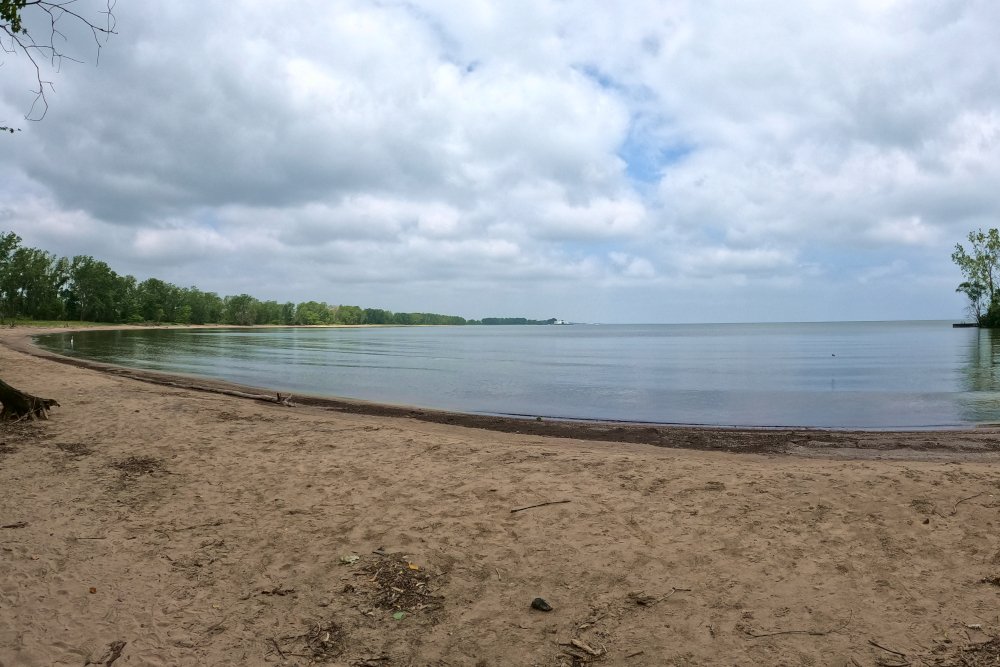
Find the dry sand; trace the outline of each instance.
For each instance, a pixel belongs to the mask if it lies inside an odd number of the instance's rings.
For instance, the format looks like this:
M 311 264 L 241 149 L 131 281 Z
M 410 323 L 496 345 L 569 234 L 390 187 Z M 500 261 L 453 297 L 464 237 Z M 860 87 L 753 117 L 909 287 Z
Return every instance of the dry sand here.
M 996 665 L 1000 648 L 1000 552 L 1000 439 L 996 430 L 895 434 L 674 429 L 649 436 L 658 446 L 606 440 L 633 438 L 638 431 L 601 426 L 553 435 L 599 437 L 605 441 L 494 431 L 440 423 L 456 416 L 351 413 L 338 406 L 283 406 L 191 389 L 158 385 L 25 354 L 23 330 L 5 330 L 0 336 L 0 378 L 21 389 L 60 401 L 50 420 L 0 426 L 0 667 L 27 665 L 573 665 Z M 679 444 L 776 454 L 671 449 Z M 551 425 L 507 423 L 506 430 L 546 429 Z M 541 596 L 555 608 L 547 613 L 529 608 Z M 514 513 L 512 508 L 568 500 Z

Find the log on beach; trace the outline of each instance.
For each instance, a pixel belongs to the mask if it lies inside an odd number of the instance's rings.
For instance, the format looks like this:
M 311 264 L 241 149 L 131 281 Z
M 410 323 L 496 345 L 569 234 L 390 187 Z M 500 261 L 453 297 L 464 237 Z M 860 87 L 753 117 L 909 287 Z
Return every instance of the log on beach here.
M 0 411 L 0 420 L 18 420 L 26 418 L 35 419 L 47 419 L 49 409 L 59 405 L 55 399 L 41 398 L 21 391 L 0 380 L 0 403 L 3 407 Z

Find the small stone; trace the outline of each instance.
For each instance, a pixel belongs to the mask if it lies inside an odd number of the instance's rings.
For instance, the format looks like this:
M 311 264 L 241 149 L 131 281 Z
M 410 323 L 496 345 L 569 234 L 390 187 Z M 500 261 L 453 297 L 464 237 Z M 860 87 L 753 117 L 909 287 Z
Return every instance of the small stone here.
M 926 525 L 930 523 L 930 519 L 929 518 L 925 518 L 923 521 L 923 524 Z
M 534 599 L 531 603 L 531 608 L 541 611 L 546 612 L 552 611 L 553 607 L 545 600 L 539 597 Z

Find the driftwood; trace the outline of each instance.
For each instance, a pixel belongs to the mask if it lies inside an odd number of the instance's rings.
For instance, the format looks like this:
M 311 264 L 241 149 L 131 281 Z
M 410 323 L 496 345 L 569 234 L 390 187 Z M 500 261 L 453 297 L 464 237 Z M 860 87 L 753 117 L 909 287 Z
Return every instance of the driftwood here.
M 0 421 L 6 420 L 37 419 L 47 419 L 49 409 L 60 404 L 54 399 L 41 398 L 20 391 L 0 380 L 0 403 L 3 407 L 0 411 Z

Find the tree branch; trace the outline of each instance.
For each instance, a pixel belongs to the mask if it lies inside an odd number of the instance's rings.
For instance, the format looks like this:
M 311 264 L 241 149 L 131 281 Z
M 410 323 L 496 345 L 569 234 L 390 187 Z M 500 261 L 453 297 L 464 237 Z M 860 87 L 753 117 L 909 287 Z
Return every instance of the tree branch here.
M 86 27 L 92 35 L 97 51 L 96 61 L 99 65 L 101 50 L 109 37 L 116 33 L 116 22 L 114 14 L 115 0 L 106 0 L 106 9 L 98 14 L 104 17 L 103 21 L 89 18 L 75 10 L 73 6 L 78 0 L 29 0 L 20 7 L 12 10 L 9 16 L 6 11 L 0 23 L 0 50 L 13 55 L 24 54 L 35 71 L 36 87 L 31 90 L 36 95 L 24 119 L 31 121 L 40 121 L 46 116 L 49 106 L 46 92 L 53 90 L 52 82 L 46 79 L 41 62 L 46 59 L 54 71 L 59 73 L 63 60 L 83 62 L 62 52 L 62 44 L 69 41 L 60 28 L 60 22 L 68 19 Z M 48 36 L 37 38 L 37 31 L 24 27 L 21 14 L 26 11 L 48 16 L 48 26 L 40 31 Z M 5 126 L 4 130 L 14 131 Z

